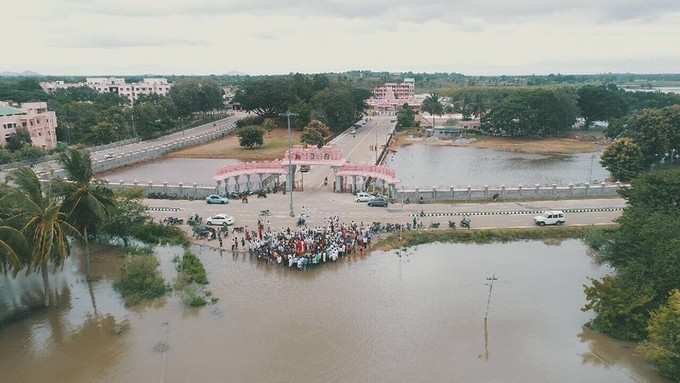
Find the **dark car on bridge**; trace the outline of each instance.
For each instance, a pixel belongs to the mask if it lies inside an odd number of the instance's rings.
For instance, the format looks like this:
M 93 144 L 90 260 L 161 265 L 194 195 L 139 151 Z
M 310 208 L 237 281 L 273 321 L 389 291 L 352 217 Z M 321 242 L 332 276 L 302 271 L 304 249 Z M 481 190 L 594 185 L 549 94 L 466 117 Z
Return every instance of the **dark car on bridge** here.
M 388 202 L 386 198 L 382 197 L 377 197 L 368 201 L 368 206 L 371 207 L 386 207 L 388 206 Z

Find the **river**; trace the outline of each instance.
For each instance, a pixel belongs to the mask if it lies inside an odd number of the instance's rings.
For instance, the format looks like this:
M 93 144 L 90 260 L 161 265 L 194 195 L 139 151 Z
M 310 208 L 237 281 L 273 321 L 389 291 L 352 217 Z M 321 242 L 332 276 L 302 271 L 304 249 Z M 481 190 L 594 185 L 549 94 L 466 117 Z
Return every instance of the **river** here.
M 468 147 L 448 146 L 436 146 L 424 144 L 414 144 L 400 147 L 398 152 L 388 158 L 386 165 L 395 169 L 402 185 L 406 187 L 465 187 L 469 185 L 476 187 L 505 185 L 509 187 L 519 185 L 532 186 L 536 184 L 566 186 L 571 183 L 600 182 L 608 178 L 609 174 L 599 163 L 599 153 L 583 153 L 566 156 L 552 156 L 518 153 Z
M 164 382 L 369 382 L 460 381 L 471 382 L 666 382 L 648 365 L 633 354 L 631 346 L 594 333 L 583 327 L 592 314 L 579 311 L 584 302 L 582 284 L 609 271 L 592 260 L 581 241 L 569 240 L 560 244 L 531 241 L 483 245 L 459 244 L 427 244 L 405 251 L 379 252 L 302 272 L 256 262 L 247 256 L 221 255 L 213 250 L 194 248 L 205 264 L 217 304 L 199 309 L 186 308 L 174 295 L 134 309 L 125 308 L 111 286 L 120 258 L 100 253 L 94 256 L 96 280 L 92 285 L 92 296 L 81 274 L 77 257 L 69 262 L 60 274 L 60 305 L 42 310 L 0 328 L 0 367 L 4 382 L 66 381 L 75 382 L 159 381 Z M 173 279 L 173 258 L 182 251 L 178 248 L 160 248 L 156 251 L 167 279 Z M 488 278 L 495 274 L 498 279 L 494 282 L 486 328 L 483 321 L 489 293 Z

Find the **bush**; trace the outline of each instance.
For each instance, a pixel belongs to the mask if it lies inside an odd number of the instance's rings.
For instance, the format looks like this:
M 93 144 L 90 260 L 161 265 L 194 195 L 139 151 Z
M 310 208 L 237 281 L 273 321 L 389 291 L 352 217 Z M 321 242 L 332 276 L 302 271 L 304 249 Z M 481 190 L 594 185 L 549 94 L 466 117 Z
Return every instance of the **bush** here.
M 244 148 L 251 149 L 257 146 L 262 146 L 264 143 L 264 133 L 263 129 L 257 126 L 248 126 L 237 129 L 237 134 L 239 138 L 239 145 Z
M 185 233 L 181 228 L 174 226 L 151 222 L 148 222 L 141 225 L 135 226 L 132 231 L 132 236 L 148 244 L 157 244 L 180 245 L 184 246 L 190 243 Z
M 198 257 L 188 250 L 185 250 L 185 252 L 181 259 L 178 260 L 176 267 L 177 270 L 180 274 L 180 279 L 187 283 L 196 283 L 205 285 L 208 284 L 207 274 L 203 265 Z
M 195 285 L 186 285 L 182 290 L 182 301 L 187 305 L 194 307 L 200 307 L 206 305 L 209 301 L 204 297 L 204 293 Z
M 156 258 L 152 256 L 140 255 L 142 256 L 129 256 L 122 268 L 122 277 L 114 283 L 114 288 L 120 292 L 128 306 L 138 304 L 144 301 L 158 298 L 164 295 L 169 289 L 157 268 L 159 264 Z
M 676 381 L 680 381 L 680 290 L 674 290 L 671 294 L 666 304 L 652 314 L 648 327 L 649 339 L 639 347 L 639 351 L 649 360 L 655 363 L 658 367 L 661 373 Z

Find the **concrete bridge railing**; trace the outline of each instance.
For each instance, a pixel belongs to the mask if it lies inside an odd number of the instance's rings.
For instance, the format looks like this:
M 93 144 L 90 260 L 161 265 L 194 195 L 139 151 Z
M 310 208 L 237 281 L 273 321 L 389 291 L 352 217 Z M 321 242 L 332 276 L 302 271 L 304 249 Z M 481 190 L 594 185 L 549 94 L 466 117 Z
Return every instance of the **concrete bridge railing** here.
M 502 186 L 464 187 L 453 187 L 445 188 L 441 187 L 397 189 L 395 193 L 395 200 L 399 201 L 420 202 L 428 203 L 440 201 L 468 201 L 517 200 L 544 200 L 617 197 L 619 190 L 630 185 L 618 183 L 613 184 L 607 183 L 563 186 L 551 185 L 521 185 L 510 187 Z

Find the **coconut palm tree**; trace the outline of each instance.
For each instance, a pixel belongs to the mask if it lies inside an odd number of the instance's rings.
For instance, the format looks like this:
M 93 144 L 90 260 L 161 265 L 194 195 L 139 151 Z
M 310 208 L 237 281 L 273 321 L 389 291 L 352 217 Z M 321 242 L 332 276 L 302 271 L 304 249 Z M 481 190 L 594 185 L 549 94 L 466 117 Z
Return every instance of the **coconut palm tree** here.
M 435 91 L 425 98 L 422 104 L 422 109 L 432 115 L 433 122 L 432 123 L 433 130 L 435 126 L 435 115 L 441 115 L 443 112 L 443 105 L 441 101 L 441 97 Z
M 4 225 L 0 225 L 0 272 L 4 273 L 10 270 L 18 271 L 23 267 L 25 260 L 23 256 L 26 254 L 26 243 L 22 233 L 18 230 L 12 227 Z
M 90 278 L 90 259 L 88 230 L 96 230 L 97 226 L 108 214 L 110 209 L 114 207 L 114 200 L 112 191 L 95 179 L 89 153 L 76 150 L 69 150 L 60 155 L 59 160 L 67 173 L 68 181 L 60 181 L 54 186 L 57 193 L 63 197 L 62 211 L 66 213 L 69 221 L 73 225 L 82 233 L 86 258 L 86 276 Z
M 17 223 L 21 225 L 21 230 L 29 242 L 31 249 L 30 254 L 29 267 L 36 271 L 41 270 L 45 292 L 45 304 L 50 305 L 48 269 L 49 265 L 62 266 L 64 261 L 70 255 L 70 246 L 67 237 L 81 238 L 80 234 L 76 228 L 67 222 L 67 216 L 62 210 L 61 204 L 49 194 L 44 194 L 39 179 L 31 168 L 19 168 L 12 173 L 12 182 L 17 186 L 6 198 L 12 203 L 14 215 L 8 221 Z

